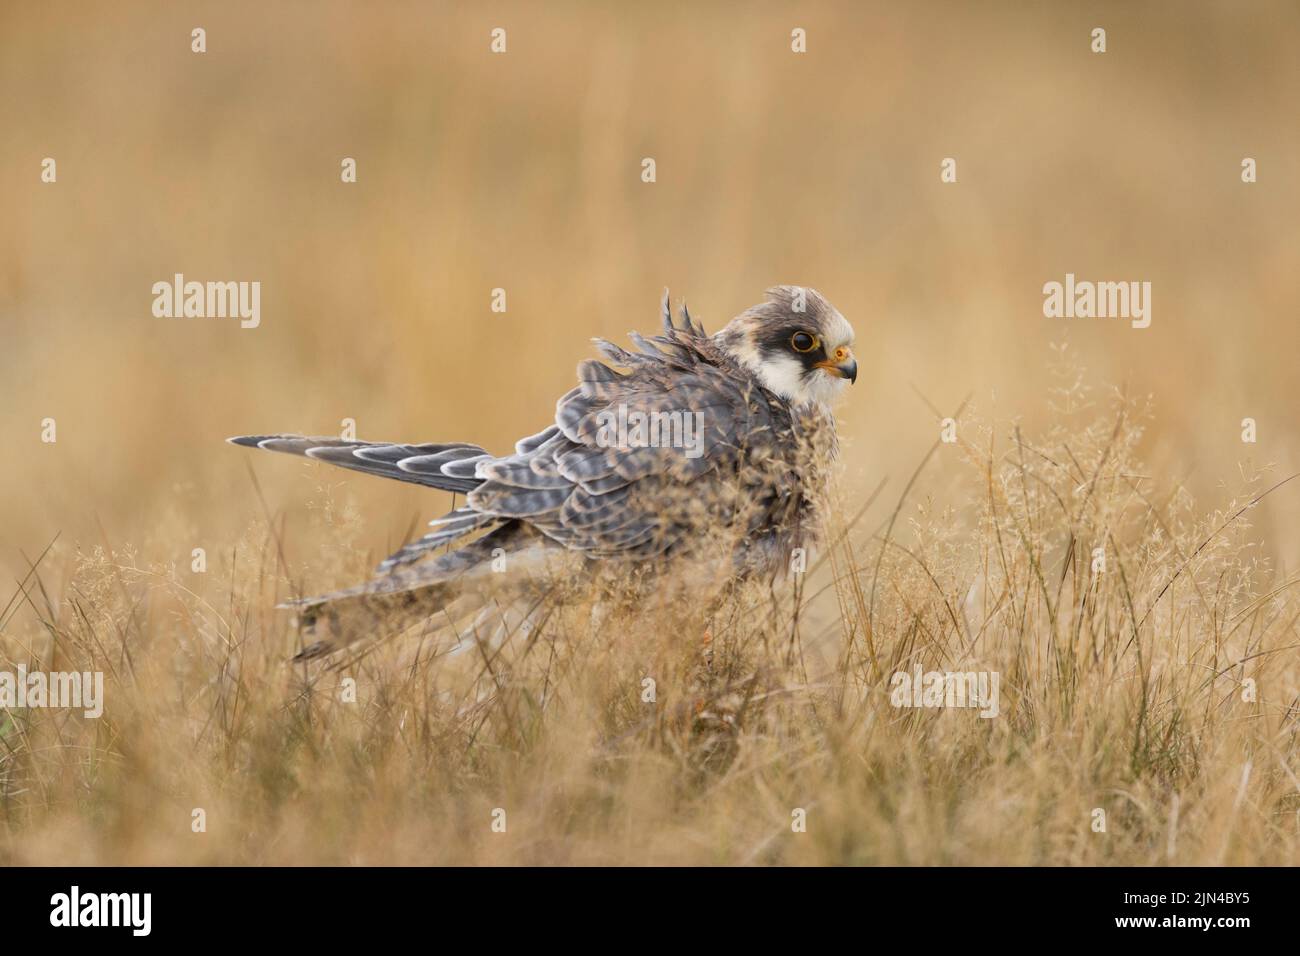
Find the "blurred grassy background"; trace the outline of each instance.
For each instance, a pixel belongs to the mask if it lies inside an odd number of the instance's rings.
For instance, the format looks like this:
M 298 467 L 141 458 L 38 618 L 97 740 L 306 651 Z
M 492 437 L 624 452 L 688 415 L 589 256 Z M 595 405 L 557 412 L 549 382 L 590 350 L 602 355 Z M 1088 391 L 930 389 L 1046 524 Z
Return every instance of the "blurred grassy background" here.
M 335 432 L 351 416 L 363 438 L 478 441 L 495 450 L 544 425 L 592 336 L 654 328 L 664 285 L 715 329 L 779 281 L 817 286 L 855 323 L 862 374 L 842 412 L 850 503 L 887 475 L 900 485 L 938 433 L 934 416 L 915 391 L 947 411 L 972 392 L 984 413 L 1032 425 L 1044 415 L 1051 343 L 1068 340 L 1097 383 L 1154 395 L 1157 419 L 1146 450 L 1160 477 L 1212 494 L 1247 459 L 1297 469 L 1300 201 L 1297 187 L 1300 9 L 1290 3 L 929 4 L 233 3 L 198 7 L 159 2 L 56 2 L 0 4 L 0 381 L 8 480 L 0 504 L 0 570 L 11 578 L 59 531 L 66 543 L 139 542 L 166 528 L 156 561 L 225 542 L 259 513 L 246 470 L 250 454 L 222 444 L 226 435 L 264 431 Z M 348 481 L 368 522 L 362 540 L 378 553 L 446 504 L 438 495 L 274 458 L 254 462 L 272 508 L 296 511 L 311 480 Z M 1151 280 L 1154 322 L 1141 332 L 1117 321 L 1044 319 L 1041 286 L 1069 272 L 1093 280 Z M 153 318 L 151 285 L 178 272 L 190 279 L 261 281 L 262 324 Z M 1300 495 L 1274 495 L 1253 521 L 1276 555 L 1300 562 Z M 1259 445 L 1240 443 L 1242 417 L 1259 420 Z M 508 54 L 489 53 L 489 30 L 508 29 Z M 1259 183 L 1240 183 L 1241 157 L 1259 161 Z M 940 184 L 939 162 L 957 158 L 958 184 Z M 1108 29 L 1108 53 L 1089 52 L 1092 27 Z M 359 182 L 338 181 L 343 156 L 357 158 Z M 490 289 L 507 289 L 509 312 L 490 312 Z M 789 51 L 794 26 L 808 30 L 808 54 Z M 58 444 L 40 443 L 40 421 L 57 419 Z M 45 156 L 58 160 L 58 184 L 39 181 Z M 189 51 L 194 26 L 207 29 L 207 54 Z M 640 160 L 656 158 L 658 182 L 640 182 Z

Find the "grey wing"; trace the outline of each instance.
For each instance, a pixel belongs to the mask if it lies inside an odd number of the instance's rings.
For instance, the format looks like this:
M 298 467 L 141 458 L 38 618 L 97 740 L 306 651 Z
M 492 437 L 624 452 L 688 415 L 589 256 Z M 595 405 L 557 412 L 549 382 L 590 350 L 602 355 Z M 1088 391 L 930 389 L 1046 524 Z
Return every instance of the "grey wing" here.
M 468 443 L 404 444 L 279 435 L 238 437 L 232 443 L 311 457 L 362 472 L 467 494 L 465 505 L 430 523 L 432 530 L 383 561 L 379 571 L 390 574 L 443 549 L 471 533 L 522 525 L 539 531 L 544 540 L 595 557 L 646 558 L 673 552 L 708 523 L 731 526 L 743 508 L 748 512 L 742 531 L 774 521 L 789 509 L 796 477 L 787 460 L 792 428 L 788 408 L 716 352 L 700 326 L 684 314 L 681 328 L 674 325 L 665 300 L 665 333 L 648 340 L 632 332 L 638 351 L 627 351 L 600 339 L 595 343 L 607 362 L 627 370 L 621 372 L 596 359 L 578 365 L 579 385 L 558 400 L 554 425 L 518 442 L 514 454 L 498 458 Z M 678 440 L 641 445 L 611 441 L 610 424 L 621 416 L 657 416 Z M 512 533 L 511 540 L 536 540 Z
M 595 359 L 578 366 L 580 384 L 557 402 L 556 425 L 520 444 L 512 457 L 479 459 L 473 469 L 481 483 L 467 495 L 466 507 L 474 512 L 527 523 L 558 544 L 597 557 L 647 558 L 672 553 L 699 534 L 703 524 L 732 523 L 741 507 L 756 505 L 764 512 L 765 480 L 756 494 L 747 466 L 766 458 L 780 462 L 783 436 L 788 437 L 790 419 L 784 407 L 732 366 L 711 360 L 694 329 L 682 335 L 675 328 L 649 341 L 633 334 L 640 351 L 629 352 L 598 339 L 597 346 L 610 363 L 628 369 L 622 373 Z M 654 418 L 668 430 L 671 440 L 650 445 L 618 444 L 615 425 L 620 416 Z

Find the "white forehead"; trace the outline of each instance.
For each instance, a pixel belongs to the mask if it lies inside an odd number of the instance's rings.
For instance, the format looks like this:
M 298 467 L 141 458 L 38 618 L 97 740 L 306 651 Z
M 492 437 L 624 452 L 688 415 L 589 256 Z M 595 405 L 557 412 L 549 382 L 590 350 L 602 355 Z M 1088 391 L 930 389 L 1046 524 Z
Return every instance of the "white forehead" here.
M 749 311 L 753 313 L 766 314 L 770 318 L 778 318 L 783 315 L 797 319 L 802 315 L 806 315 L 810 330 L 819 334 L 824 345 L 832 349 L 853 344 L 854 330 L 841 313 L 816 289 L 803 286 L 778 286 L 767 290 L 768 303 Z
M 828 304 L 822 316 L 822 334 L 825 344 L 832 348 L 851 345 L 854 340 L 854 330 L 845 318 L 836 310 Z

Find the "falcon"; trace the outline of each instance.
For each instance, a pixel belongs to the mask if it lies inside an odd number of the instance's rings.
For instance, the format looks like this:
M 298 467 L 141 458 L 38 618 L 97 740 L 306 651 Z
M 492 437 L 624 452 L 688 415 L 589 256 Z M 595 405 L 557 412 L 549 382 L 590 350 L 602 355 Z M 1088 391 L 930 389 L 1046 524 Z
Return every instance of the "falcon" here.
M 235 444 L 304 456 L 365 473 L 465 496 L 463 504 L 430 522 L 430 531 L 381 562 L 373 579 L 353 588 L 291 602 L 312 641 L 294 659 L 321 657 L 377 632 L 500 606 L 501 588 L 526 622 L 559 584 L 634 570 L 659 583 L 667 573 L 688 584 L 704 580 L 728 584 L 757 577 L 774 580 L 783 575 L 795 550 L 814 544 L 824 519 L 826 491 L 837 445 L 831 406 L 857 377 L 852 326 L 821 294 L 811 288 L 782 285 L 710 336 L 683 305 L 676 320 L 664 293 L 661 335 L 628 334 L 636 349 L 629 351 L 602 339 L 592 340 L 604 360 L 586 359 L 577 366 L 578 385 L 558 399 L 553 424 L 517 442 L 513 455 L 498 456 L 464 442 L 414 444 L 271 435 L 229 438 Z

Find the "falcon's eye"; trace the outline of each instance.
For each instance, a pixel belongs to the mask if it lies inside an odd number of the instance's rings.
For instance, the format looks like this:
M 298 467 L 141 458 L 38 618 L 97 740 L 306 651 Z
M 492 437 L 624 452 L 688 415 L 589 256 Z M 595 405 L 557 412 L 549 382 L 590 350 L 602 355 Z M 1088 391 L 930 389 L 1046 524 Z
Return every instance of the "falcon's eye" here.
M 818 340 L 816 336 L 810 333 L 803 331 L 798 331 L 793 334 L 790 341 L 791 346 L 796 352 L 803 353 L 810 352 L 818 346 Z

